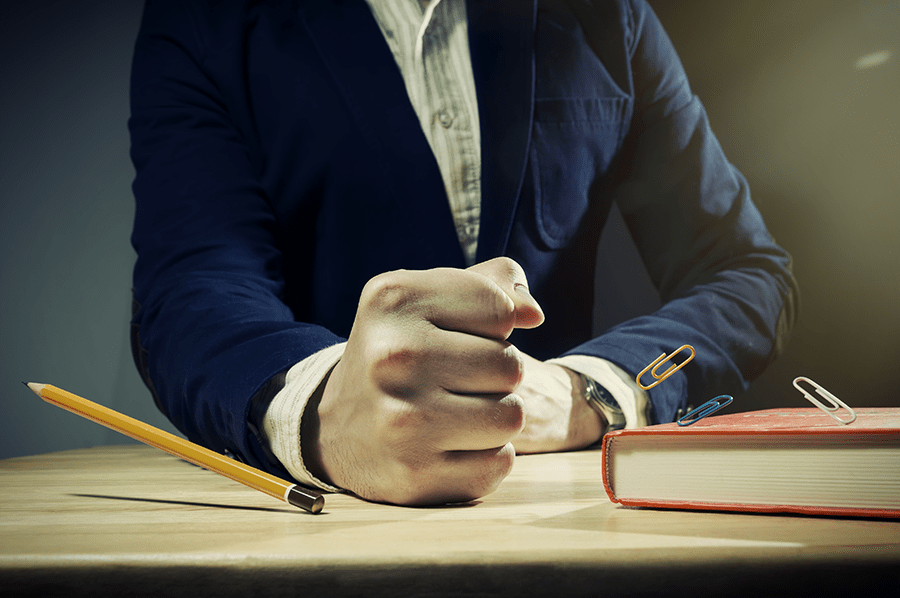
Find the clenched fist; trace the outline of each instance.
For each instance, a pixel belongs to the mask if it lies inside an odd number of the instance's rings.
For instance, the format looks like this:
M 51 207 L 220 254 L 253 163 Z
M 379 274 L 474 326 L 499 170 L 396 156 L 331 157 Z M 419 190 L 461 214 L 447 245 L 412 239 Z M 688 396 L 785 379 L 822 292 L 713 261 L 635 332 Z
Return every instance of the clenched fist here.
M 497 258 L 466 270 L 452 269 L 389 272 L 375 277 L 364 288 L 343 357 L 331 373 L 317 408 L 317 423 L 303 439 L 307 465 L 323 478 L 366 499 L 408 505 L 467 501 L 491 493 L 511 470 L 515 452 L 511 442 L 525 425 L 523 401 L 515 393 L 524 376 L 524 356 L 506 340 L 514 328 L 533 328 L 543 321 L 543 313 L 528 292 L 525 276 L 518 264 L 506 258 Z

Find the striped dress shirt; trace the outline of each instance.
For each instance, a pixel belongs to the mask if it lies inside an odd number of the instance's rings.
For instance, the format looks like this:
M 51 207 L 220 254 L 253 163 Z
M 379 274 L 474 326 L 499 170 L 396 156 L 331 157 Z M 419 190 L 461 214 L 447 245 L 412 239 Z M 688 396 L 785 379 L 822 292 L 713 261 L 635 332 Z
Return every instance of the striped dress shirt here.
M 469 49 L 465 0 L 366 0 L 389 46 L 405 83 L 407 93 L 438 164 L 448 197 L 457 233 L 468 266 L 475 263 L 480 216 L 481 194 L 481 145 L 476 93 Z

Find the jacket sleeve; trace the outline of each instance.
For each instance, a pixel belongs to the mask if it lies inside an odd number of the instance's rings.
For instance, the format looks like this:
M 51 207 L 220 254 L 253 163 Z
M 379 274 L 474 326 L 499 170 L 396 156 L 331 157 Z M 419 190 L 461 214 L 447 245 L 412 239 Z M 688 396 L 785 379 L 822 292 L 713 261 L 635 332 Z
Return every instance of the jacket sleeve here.
M 696 405 L 723 393 L 738 394 L 780 353 L 796 317 L 797 287 L 791 272 L 789 256 L 771 237 L 740 173 L 729 163 L 712 132 L 703 107 L 691 91 L 677 55 L 656 17 L 643 0 L 626 1 L 630 36 L 630 69 L 635 102 L 630 131 L 621 160 L 622 174 L 613 194 L 664 304 L 657 312 L 622 323 L 569 353 L 603 357 L 635 375 L 662 353 L 668 354 L 687 343 L 696 349 L 695 361 L 650 391 L 652 405 L 651 422 L 671 421 L 688 400 Z
M 135 307 L 132 325 L 132 345 L 136 362 L 162 411 L 188 438 L 216 450 L 229 452 L 259 466 L 267 466 L 263 451 L 246 425 L 251 397 L 279 373 L 321 349 L 344 340 L 316 325 L 297 323 L 282 300 L 283 286 L 272 205 L 260 185 L 247 142 L 231 120 L 221 85 L 208 74 L 203 24 L 209 20 L 198 3 L 148 0 L 135 49 L 132 74 L 130 131 L 136 176 L 133 187 L 136 205 L 132 242 L 138 256 L 133 278 Z

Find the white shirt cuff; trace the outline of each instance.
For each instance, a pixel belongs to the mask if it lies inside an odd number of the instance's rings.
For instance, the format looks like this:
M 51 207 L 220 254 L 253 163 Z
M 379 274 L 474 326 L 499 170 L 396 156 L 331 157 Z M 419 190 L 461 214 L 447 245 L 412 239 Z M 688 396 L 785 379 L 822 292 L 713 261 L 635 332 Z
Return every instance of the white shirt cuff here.
M 614 364 L 604 359 L 587 355 L 569 355 L 547 361 L 563 366 L 594 380 L 608 391 L 616 401 L 622 410 L 626 420 L 626 428 L 634 428 L 646 426 L 649 422 L 648 412 L 650 403 L 648 393 L 639 387 L 632 376 Z
M 303 461 L 301 446 L 301 422 L 307 403 L 327 375 L 342 357 L 346 343 L 341 343 L 321 350 L 294 365 L 287 373 L 284 387 L 272 400 L 263 419 L 263 428 L 271 450 L 292 476 L 300 483 L 317 487 L 329 491 L 340 492 L 341 490 L 318 479 L 309 472 Z

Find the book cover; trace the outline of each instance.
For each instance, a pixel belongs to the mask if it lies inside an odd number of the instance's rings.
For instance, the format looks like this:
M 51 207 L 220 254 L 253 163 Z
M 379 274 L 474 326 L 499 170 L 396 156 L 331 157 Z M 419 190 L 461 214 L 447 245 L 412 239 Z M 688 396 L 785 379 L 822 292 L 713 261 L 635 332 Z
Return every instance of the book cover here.
M 611 432 L 603 438 L 603 484 L 611 500 L 624 506 L 764 512 L 788 512 L 823 515 L 885 517 L 900 517 L 900 408 L 856 408 L 857 421 L 843 426 L 818 408 L 764 410 L 707 417 L 687 427 L 672 423 Z

